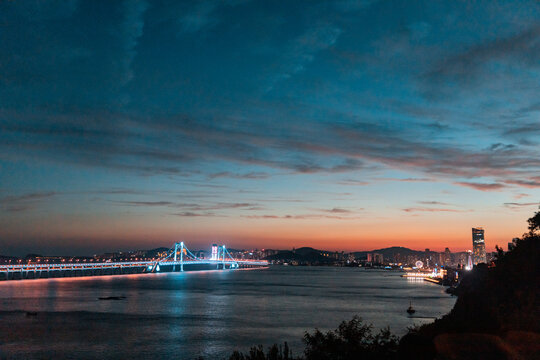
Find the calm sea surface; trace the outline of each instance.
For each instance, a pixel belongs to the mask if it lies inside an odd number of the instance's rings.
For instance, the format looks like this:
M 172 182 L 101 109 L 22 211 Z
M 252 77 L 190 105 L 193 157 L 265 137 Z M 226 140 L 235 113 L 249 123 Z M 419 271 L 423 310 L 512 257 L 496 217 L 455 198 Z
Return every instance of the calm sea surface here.
M 0 282 L 0 358 L 92 358 L 107 359 L 128 358 L 132 359 L 155 358 L 192 359 L 200 355 L 208 359 L 226 358 L 234 349 L 247 350 L 252 345 L 288 341 L 297 355 L 303 349 L 301 341 L 304 332 L 313 328 L 334 329 L 342 321 L 358 315 L 376 328 L 390 326 L 392 331 L 401 335 L 411 326 L 426 323 L 448 312 L 453 307 L 455 299 L 446 294 L 443 287 L 430 283 L 402 278 L 398 272 L 352 268 L 275 266 L 267 269 L 193 272 Z M 413 319 L 405 313 L 411 300 L 417 311 Z M 125 296 L 125 300 L 103 301 L 97 297 Z M 37 316 L 27 317 L 26 311 L 38 312 Z

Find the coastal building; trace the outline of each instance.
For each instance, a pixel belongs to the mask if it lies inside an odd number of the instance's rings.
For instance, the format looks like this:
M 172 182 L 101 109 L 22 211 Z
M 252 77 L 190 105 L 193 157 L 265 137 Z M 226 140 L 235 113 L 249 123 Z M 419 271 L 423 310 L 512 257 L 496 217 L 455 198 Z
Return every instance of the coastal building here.
M 375 264 L 383 264 L 384 260 L 383 258 L 383 254 L 379 253 L 368 253 L 367 256 L 367 262 L 369 262 Z
M 480 227 L 475 227 L 477 228 L 472 228 L 473 252 L 473 264 L 475 265 L 479 263 L 487 263 L 486 254 L 484 234 L 484 229 Z
M 473 267 L 473 254 L 471 250 L 467 251 L 467 265 L 465 267 L 466 270 L 471 270 Z

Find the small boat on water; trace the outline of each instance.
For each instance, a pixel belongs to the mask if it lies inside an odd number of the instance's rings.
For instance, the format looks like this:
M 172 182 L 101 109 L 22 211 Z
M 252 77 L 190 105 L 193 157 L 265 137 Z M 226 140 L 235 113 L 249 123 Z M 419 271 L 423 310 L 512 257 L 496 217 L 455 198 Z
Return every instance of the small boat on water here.
M 97 299 L 102 300 L 123 300 L 127 297 L 123 296 L 109 296 L 107 297 L 100 297 Z
M 26 316 L 29 317 L 35 317 L 37 316 L 37 312 L 26 312 Z
M 406 311 L 407 311 L 407 313 L 411 315 L 415 313 L 416 310 L 412 307 L 412 302 L 410 302 L 410 305 Z

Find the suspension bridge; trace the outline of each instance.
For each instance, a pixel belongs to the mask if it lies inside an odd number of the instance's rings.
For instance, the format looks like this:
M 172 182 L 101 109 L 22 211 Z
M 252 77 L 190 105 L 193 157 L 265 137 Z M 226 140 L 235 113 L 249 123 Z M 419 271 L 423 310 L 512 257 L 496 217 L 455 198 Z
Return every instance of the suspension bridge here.
M 217 251 L 213 251 L 211 259 L 203 259 L 196 256 L 185 246 L 184 242 L 178 242 L 173 245 L 164 255 L 156 259 L 140 261 L 129 261 L 117 262 L 111 261 L 91 263 L 36 263 L 5 265 L 0 265 L 0 280 L 19 280 L 64 277 L 74 277 L 129 274 L 171 272 L 181 272 L 191 270 L 232 270 L 242 268 L 268 267 L 268 262 L 261 260 L 242 260 L 234 259 L 224 245 L 217 247 Z

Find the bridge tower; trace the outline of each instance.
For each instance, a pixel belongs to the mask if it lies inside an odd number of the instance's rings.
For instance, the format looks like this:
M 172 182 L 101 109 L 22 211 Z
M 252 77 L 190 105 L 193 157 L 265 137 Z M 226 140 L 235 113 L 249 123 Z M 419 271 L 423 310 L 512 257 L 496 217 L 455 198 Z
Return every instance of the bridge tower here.
M 222 263 L 223 267 L 222 267 L 224 271 L 226 269 L 225 260 L 225 256 L 226 250 L 225 245 L 222 245 Z
M 179 242 L 181 243 L 175 243 L 174 255 L 174 259 L 175 263 L 177 260 L 178 248 L 180 245 L 180 271 L 184 271 L 183 266 L 183 260 L 184 246 L 184 242 Z M 177 264 L 173 265 L 173 272 L 176 271 L 176 265 Z

